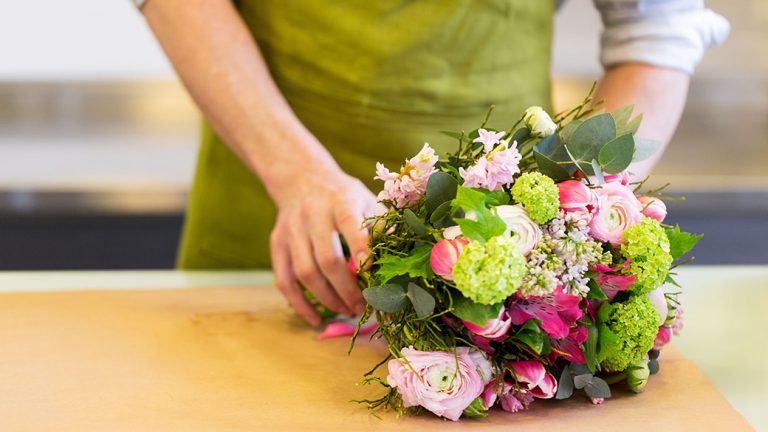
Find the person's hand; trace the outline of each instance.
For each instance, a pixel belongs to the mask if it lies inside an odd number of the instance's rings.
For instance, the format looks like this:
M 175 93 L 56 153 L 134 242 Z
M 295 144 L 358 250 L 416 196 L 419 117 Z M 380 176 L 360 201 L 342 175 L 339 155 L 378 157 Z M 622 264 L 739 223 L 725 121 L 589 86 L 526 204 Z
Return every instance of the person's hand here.
M 344 237 L 353 260 L 358 266 L 368 255 L 368 232 L 363 226 L 364 218 L 376 212 L 376 198 L 363 183 L 334 167 L 325 169 L 309 169 L 305 166 L 278 195 L 274 197 L 278 211 L 277 220 L 270 239 L 271 255 L 276 285 L 296 312 L 312 325 L 320 325 L 321 319 L 317 311 L 305 298 L 299 282 L 317 298 L 323 305 L 336 312 L 349 315 L 361 314 L 366 303 L 344 256 L 339 234 Z

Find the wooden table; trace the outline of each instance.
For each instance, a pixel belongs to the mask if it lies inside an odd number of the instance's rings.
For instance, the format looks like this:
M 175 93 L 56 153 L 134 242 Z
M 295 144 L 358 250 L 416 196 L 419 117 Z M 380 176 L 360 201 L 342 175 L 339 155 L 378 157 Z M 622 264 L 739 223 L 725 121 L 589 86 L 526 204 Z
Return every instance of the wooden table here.
M 354 385 L 363 373 L 381 357 L 375 346 L 361 344 L 347 357 L 347 340 L 316 341 L 316 332 L 291 315 L 279 295 L 269 285 L 269 273 L 91 272 L 87 273 L 0 273 L 0 431 L 74 430 L 148 431 L 353 430 L 423 430 L 434 427 L 457 429 L 574 430 L 749 430 L 750 426 L 722 395 L 757 428 L 766 427 L 766 414 L 757 408 L 766 406 L 763 329 L 767 328 L 768 268 L 687 268 L 679 278 L 686 288 L 686 335 L 662 355 L 662 372 L 650 380 L 646 393 L 639 395 L 622 394 L 597 407 L 578 397 L 565 402 L 539 401 L 529 411 L 512 415 L 496 410 L 486 420 L 451 423 L 429 415 L 397 419 L 386 413 L 380 421 L 349 400 L 375 395 L 379 389 Z

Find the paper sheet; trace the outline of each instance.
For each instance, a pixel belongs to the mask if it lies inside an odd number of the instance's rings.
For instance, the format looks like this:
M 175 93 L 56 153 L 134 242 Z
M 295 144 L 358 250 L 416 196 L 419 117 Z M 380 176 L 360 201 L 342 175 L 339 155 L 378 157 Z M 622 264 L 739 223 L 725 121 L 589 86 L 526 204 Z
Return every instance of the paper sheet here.
M 642 395 L 621 394 L 596 407 L 579 395 L 567 401 L 536 401 L 526 413 L 510 414 L 495 409 L 487 419 L 451 422 L 429 415 L 399 418 L 384 412 L 381 420 L 370 415 L 365 407 L 348 401 L 378 395 L 381 388 L 355 386 L 363 373 L 382 358 L 375 348 L 362 343 L 347 357 L 347 339 L 316 341 L 317 331 L 305 325 L 288 311 L 278 293 L 270 287 L 173 290 L 117 291 L 0 294 L 0 431 L 238 431 L 383 430 L 424 431 L 436 427 L 464 431 L 489 429 L 595 431 L 636 430 L 752 430 L 748 424 L 707 381 L 695 364 L 670 347 L 661 356 L 661 372 L 653 377 Z

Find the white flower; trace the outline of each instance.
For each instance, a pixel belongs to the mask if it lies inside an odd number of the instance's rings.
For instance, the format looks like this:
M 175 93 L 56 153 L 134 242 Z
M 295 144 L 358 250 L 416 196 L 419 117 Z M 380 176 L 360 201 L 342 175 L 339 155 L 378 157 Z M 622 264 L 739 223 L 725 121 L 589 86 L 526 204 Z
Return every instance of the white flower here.
M 532 106 L 525 110 L 524 120 L 525 124 L 531 132 L 532 135 L 538 137 L 545 137 L 553 134 L 557 131 L 557 127 L 548 114 L 540 106 Z
M 518 245 L 524 256 L 528 255 L 530 251 L 536 247 L 541 239 L 542 233 L 538 225 L 531 220 L 526 211 L 520 204 L 515 205 L 502 205 L 494 208 L 495 212 L 504 222 L 508 226 L 505 235 L 511 235 Z

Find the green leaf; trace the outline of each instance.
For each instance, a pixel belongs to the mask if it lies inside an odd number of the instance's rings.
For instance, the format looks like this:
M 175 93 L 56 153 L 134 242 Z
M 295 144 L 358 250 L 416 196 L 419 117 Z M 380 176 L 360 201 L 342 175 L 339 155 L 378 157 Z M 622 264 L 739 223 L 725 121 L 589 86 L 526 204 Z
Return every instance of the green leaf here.
M 458 183 L 452 175 L 442 172 L 436 172 L 431 175 L 428 180 L 425 195 L 425 206 L 428 213 L 434 212 L 441 204 L 453 200 L 456 196 Z
M 421 277 L 428 278 L 433 275 L 429 262 L 430 253 L 433 245 L 424 245 L 415 248 L 406 256 L 386 255 L 379 259 L 376 264 L 380 265 L 379 276 L 382 283 L 386 283 L 394 277 L 401 275 L 409 275 L 415 278 Z
M 485 201 L 488 206 L 494 207 L 502 205 L 507 205 L 510 201 L 510 194 L 502 190 L 496 191 L 489 191 L 480 189 L 482 190 L 478 190 L 486 195 Z
M 625 126 L 629 123 L 632 113 L 634 109 L 634 105 L 629 105 L 619 108 L 611 113 L 614 119 L 615 125 L 616 123 L 617 133 L 619 129 Z
M 595 377 L 591 374 L 582 374 L 574 377 L 574 387 L 577 389 L 582 389 L 589 385 L 593 382 L 593 380 Z
M 632 135 L 626 134 L 618 137 L 606 143 L 600 151 L 598 157 L 598 161 L 602 169 L 607 173 L 616 174 L 625 170 L 630 164 L 634 155 L 635 145 Z
M 451 202 L 445 202 L 436 208 L 431 214 L 429 219 L 430 223 L 434 224 L 439 221 L 450 213 L 451 206 Z
M 653 140 L 645 139 L 634 137 L 635 145 L 635 152 L 631 162 L 638 162 L 646 160 L 658 152 L 661 147 L 661 143 L 657 141 Z
M 610 330 L 607 326 L 604 325 L 599 327 L 598 338 L 598 361 L 602 361 L 614 355 L 620 347 L 620 341 L 618 336 Z
M 488 319 L 494 319 L 498 317 L 502 304 L 488 305 L 479 304 L 465 297 L 457 291 L 452 291 L 453 307 L 452 314 L 461 319 L 480 326 L 486 325 Z
M 597 370 L 598 366 L 597 349 L 599 333 L 597 327 L 591 323 L 587 325 L 588 333 L 587 339 L 584 344 L 584 349 L 586 364 L 590 372 L 594 374 Z
M 563 142 L 558 134 L 553 134 L 544 138 L 533 147 L 535 151 L 545 156 L 549 159 L 556 162 L 567 163 L 571 160 L 566 150 Z
M 514 337 L 527 345 L 537 354 L 541 354 L 544 348 L 547 336 L 544 332 L 542 332 L 538 324 L 535 320 L 532 319 L 525 322 L 521 329 L 516 333 Z
M 484 405 L 482 397 L 478 397 L 473 400 L 471 404 L 464 409 L 463 414 L 468 417 L 473 418 L 482 418 L 487 417 L 488 413 Z
M 593 377 L 589 384 L 584 387 L 584 389 L 587 395 L 592 398 L 611 398 L 611 393 L 609 385 L 602 379 L 598 377 Z
M 380 286 L 372 287 L 364 289 L 362 293 L 367 302 L 375 309 L 388 313 L 394 313 L 402 310 L 406 303 L 406 294 L 405 290 L 402 286 L 395 284 L 388 284 Z
M 460 133 L 452 131 L 440 131 L 439 133 L 461 141 L 463 143 L 469 142 L 469 137 L 462 133 Z
M 648 365 L 650 374 L 653 375 L 659 372 L 660 368 L 659 363 L 657 359 L 650 359 Z
M 575 158 L 579 161 L 589 162 L 594 159 L 597 159 L 600 151 L 605 144 L 616 137 L 616 127 L 612 115 L 605 113 L 590 118 L 578 126 L 567 143 L 567 147 Z
M 608 298 L 606 294 L 603 291 L 598 284 L 593 278 L 588 281 L 588 286 L 590 290 L 587 295 L 587 298 L 591 299 L 602 300 L 607 300 Z
M 453 212 L 460 207 L 466 213 L 473 212 L 476 219 L 459 218 L 455 219 L 456 223 L 462 228 L 462 232 L 464 236 L 480 242 L 484 242 L 491 238 L 502 234 L 506 229 L 506 225 L 502 219 L 489 210 L 486 206 L 486 195 L 482 192 L 461 186 L 459 186 L 456 197 L 453 201 L 452 208 Z
M 678 259 L 692 250 L 704 235 L 696 235 L 685 232 L 681 232 L 678 224 L 673 228 L 664 230 L 670 243 L 670 253 L 673 259 Z
M 562 372 L 558 381 L 558 389 L 556 393 L 555 398 L 559 400 L 566 399 L 572 396 L 574 388 L 573 378 L 569 372 L 568 368 L 564 368 Z
M 422 221 L 413 211 L 409 209 L 405 209 L 403 214 L 406 222 L 411 228 L 416 235 L 422 235 L 427 232 L 427 228 Z
M 418 317 L 423 318 L 430 315 L 434 311 L 435 305 L 435 299 L 431 294 L 421 287 L 411 282 L 408 285 L 408 289 L 406 295 L 411 302 Z
M 683 287 L 669 274 L 667 274 L 664 283 L 668 283 L 678 287 L 681 288 Z
M 557 182 L 566 180 L 570 178 L 570 173 L 565 169 L 563 164 L 560 164 L 541 153 L 535 150 L 533 152 L 535 160 L 540 171 Z
M 611 304 L 607 302 L 602 305 L 598 311 L 597 322 L 598 326 L 608 320 L 609 317 L 614 308 L 615 307 Z
M 515 142 L 520 143 L 521 143 L 525 140 L 530 137 L 530 130 L 526 127 L 522 127 L 518 129 L 511 135 L 510 140 L 509 139 L 510 144 Z

